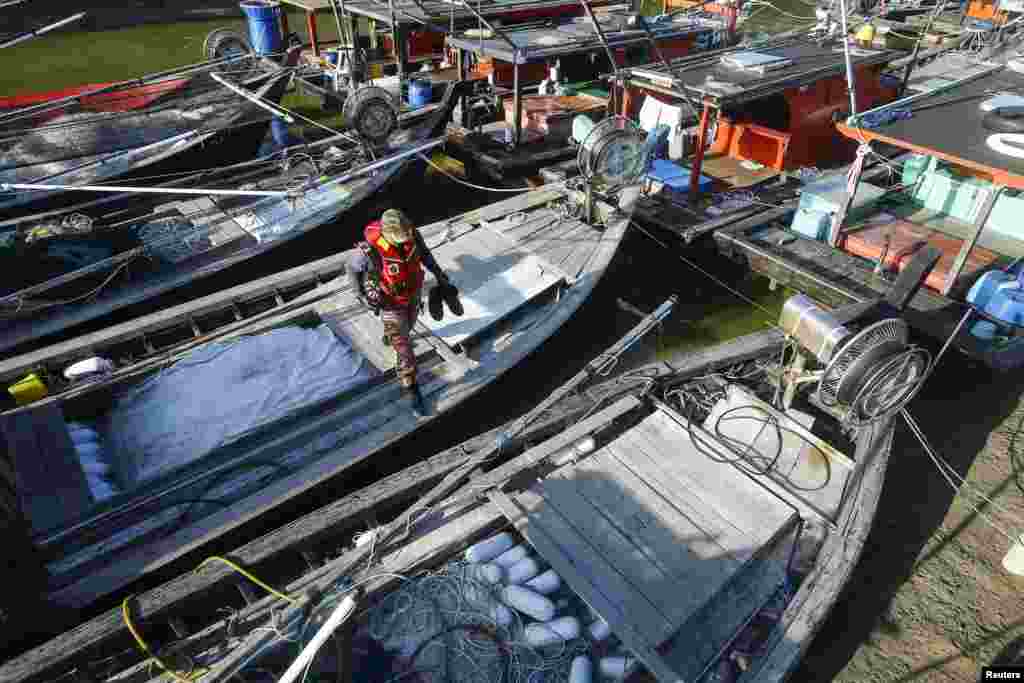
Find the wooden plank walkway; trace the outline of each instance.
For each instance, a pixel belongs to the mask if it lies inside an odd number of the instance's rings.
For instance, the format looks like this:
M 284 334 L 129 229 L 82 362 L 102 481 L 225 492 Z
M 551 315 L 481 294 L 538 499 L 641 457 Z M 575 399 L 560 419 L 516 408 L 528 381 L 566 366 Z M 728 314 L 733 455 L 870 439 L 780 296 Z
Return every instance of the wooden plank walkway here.
M 565 466 L 526 490 L 511 494 L 495 493 L 490 498 L 582 599 L 603 617 L 625 644 L 660 681 L 694 680 L 751 614 L 782 584 L 786 553 L 778 551 L 781 540 L 790 536 L 798 520 L 796 510 L 729 464 L 714 461 L 694 446 L 684 428 L 657 411 L 580 462 Z

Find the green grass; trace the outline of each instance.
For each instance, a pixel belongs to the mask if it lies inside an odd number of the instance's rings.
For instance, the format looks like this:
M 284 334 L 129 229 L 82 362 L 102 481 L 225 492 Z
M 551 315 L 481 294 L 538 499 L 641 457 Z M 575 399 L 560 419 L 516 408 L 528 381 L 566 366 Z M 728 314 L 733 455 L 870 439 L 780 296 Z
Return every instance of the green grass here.
M 152 24 L 112 31 L 72 32 L 47 35 L 2 51 L 0 58 L 0 94 L 14 94 L 55 89 L 88 83 L 124 80 L 203 61 L 205 57 L 202 50 L 205 37 L 216 28 L 232 28 L 247 37 L 246 24 L 240 13 L 237 19 L 217 19 L 206 21 L 184 21 L 167 25 Z M 318 15 L 318 32 L 320 41 L 336 41 L 337 34 L 333 19 L 329 15 Z M 305 15 L 289 13 L 289 28 L 307 41 Z

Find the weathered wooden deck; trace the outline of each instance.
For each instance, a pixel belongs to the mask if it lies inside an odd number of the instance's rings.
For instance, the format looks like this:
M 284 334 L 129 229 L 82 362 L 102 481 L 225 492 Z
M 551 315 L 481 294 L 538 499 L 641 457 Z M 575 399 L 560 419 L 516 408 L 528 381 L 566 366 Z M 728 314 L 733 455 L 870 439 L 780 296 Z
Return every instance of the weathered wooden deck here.
M 601 615 L 623 642 L 660 681 L 698 680 L 742 625 L 785 581 L 786 562 L 799 517 L 796 509 L 729 464 L 714 461 L 690 439 L 682 418 L 658 410 L 578 464 L 565 466 L 528 489 L 513 494 L 491 493 L 491 500 L 586 603 Z

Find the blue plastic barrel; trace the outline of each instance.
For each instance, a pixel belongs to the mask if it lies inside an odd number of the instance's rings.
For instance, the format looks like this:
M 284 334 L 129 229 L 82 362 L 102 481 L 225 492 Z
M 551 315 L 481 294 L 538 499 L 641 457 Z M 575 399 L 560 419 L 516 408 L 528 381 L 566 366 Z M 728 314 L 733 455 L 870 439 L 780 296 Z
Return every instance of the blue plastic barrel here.
M 430 103 L 432 96 L 432 85 L 430 81 L 419 79 L 413 79 L 409 81 L 408 92 L 408 102 L 411 108 L 416 108 L 421 107 Z
M 243 0 L 239 6 L 247 18 L 250 41 L 255 52 L 260 55 L 279 53 L 283 51 L 283 34 L 281 26 L 281 4 L 276 0 Z
M 331 65 L 337 65 L 339 61 L 339 52 L 338 48 L 330 48 L 325 51 L 326 57 L 327 62 Z

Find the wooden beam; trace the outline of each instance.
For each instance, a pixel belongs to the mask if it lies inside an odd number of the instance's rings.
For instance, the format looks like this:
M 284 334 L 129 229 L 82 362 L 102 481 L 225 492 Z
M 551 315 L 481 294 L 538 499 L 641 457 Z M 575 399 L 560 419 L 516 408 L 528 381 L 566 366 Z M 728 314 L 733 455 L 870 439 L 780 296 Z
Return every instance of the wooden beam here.
M 997 184 L 992 187 L 980 209 L 972 227 L 972 231 L 968 238 L 964 240 L 961 248 L 955 259 L 952 267 L 948 273 L 941 292 L 943 296 L 948 296 L 956 283 L 966 263 L 968 256 L 977 243 L 996 203 L 1005 188 L 1004 186 Z

